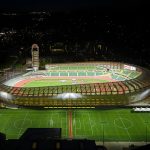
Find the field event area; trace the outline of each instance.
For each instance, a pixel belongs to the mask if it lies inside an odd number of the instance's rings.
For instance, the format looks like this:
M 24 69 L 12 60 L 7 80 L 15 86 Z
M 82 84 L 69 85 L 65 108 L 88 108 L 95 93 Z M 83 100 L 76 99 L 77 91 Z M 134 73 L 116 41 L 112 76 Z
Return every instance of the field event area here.
M 150 122 L 148 122 L 150 115 L 149 113 L 133 112 L 132 113 L 132 109 L 121 109 L 103 109 L 99 110 L 93 109 L 90 110 L 86 109 L 76 109 L 72 110 L 70 109 L 64 110 L 60 109 L 44 110 L 19 109 L 12 110 L 10 109 L 0 109 L 0 118 L 1 116 L 0 123 L 1 125 L 0 132 L 6 133 L 8 139 L 19 138 L 22 134 L 27 128 L 62 128 L 62 138 L 83 138 L 94 139 L 97 141 L 103 141 L 101 140 L 110 141 L 125 141 L 129 142 L 136 141 L 145 141 L 145 137 L 150 142 Z M 147 133 L 146 132 L 147 127 Z
M 65 85 L 80 84 L 84 84 L 95 83 L 99 82 L 100 83 L 108 82 L 109 81 L 109 77 L 108 80 L 104 79 L 106 80 L 99 78 L 94 78 L 96 79 L 92 78 L 94 79 L 86 78 L 88 79 L 82 78 L 71 79 L 67 78 L 65 80 L 65 76 L 64 78 L 58 78 L 42 79 L 38 79 L 32 80 L 28 82 L 23 84 L 22 86 L 20 82 L 20 86 L 27 87 L 35 87 L 50 86 L 58 86 Z

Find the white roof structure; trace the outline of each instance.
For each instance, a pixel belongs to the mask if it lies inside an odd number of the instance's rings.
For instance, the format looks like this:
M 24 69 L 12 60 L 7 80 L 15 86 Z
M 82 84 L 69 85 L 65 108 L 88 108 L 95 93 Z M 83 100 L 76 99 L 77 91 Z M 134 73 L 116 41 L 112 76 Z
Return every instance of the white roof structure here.
M 150 108 L 146 107 L 147 108 L 141 107 L 137 108 L 139 107 L 137 107 L 132 109 L 136 112 L 150 112 Z

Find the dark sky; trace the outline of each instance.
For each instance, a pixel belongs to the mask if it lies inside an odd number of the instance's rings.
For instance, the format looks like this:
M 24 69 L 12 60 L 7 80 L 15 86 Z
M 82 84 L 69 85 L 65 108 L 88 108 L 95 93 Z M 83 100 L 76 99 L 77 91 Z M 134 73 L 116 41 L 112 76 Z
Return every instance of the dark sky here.
M 82 7 L 90 7 L 98 5 L 101 6 L 106 6 L 111 5 L 112 1 L 113 0 L 89 0 L 91 1 L 85 0 L 0 0 L 1 3 L 0 8 L 20 8 L 18 7 L 23 8 L 42 8 L 59 9 L 73 8 Z
M 70 9 L 87 8 L 94 8 L 96 7 L 103 8 L 121 7 L 120 8 L 126 7 L 135 8 L 140 6 L 142 1 L 143 0 L 0 0 L 0 9 L 14 9 L 18 8 L 23 9 L 45 9 L 62 10 Z

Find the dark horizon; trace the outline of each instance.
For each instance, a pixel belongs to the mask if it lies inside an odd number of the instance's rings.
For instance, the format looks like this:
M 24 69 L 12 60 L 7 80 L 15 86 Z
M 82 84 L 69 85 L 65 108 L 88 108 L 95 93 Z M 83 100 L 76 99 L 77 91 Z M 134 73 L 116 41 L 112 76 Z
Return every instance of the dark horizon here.
M 40 11 L 44 10 L 61 11 L 66 11 L 87 9 L 96 10 L 109 11 L 113 10 L 112 11 L 118 10 L 116 11 L 139 11 L 144 7 L 142 6 L 146 6 L 142 0 L 131 0 L 133 1 L 126 0 L 119 2 L 121 1 L 109 0 L 95 0 L 91 1 L 81 0 L 83 1 L 77 0 L 71 0 L 73 1 L 65 0 L 58 0 L 54 1 L 42 0 L 44 1 L 39 0 L 35 1 L 36 0 L 21 0 L 23 1 L 17 0 L 12 0 L 14 1 L 8 0 L 3 0 L 1 1 L 0 10 L 3 11 L 16 11 L 14 10 L 21 11 Z

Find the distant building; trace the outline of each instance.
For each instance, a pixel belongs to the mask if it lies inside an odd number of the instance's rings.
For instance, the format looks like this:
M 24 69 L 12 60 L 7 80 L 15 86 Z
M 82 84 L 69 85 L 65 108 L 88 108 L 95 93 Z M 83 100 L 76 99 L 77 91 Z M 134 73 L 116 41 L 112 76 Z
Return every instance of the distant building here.
M 66 45 L 62 42 L 55 42 L 57 43 L 53 43 L 50 45 L 50 49 L 51 53 L 64 53 L 66 50 Z

